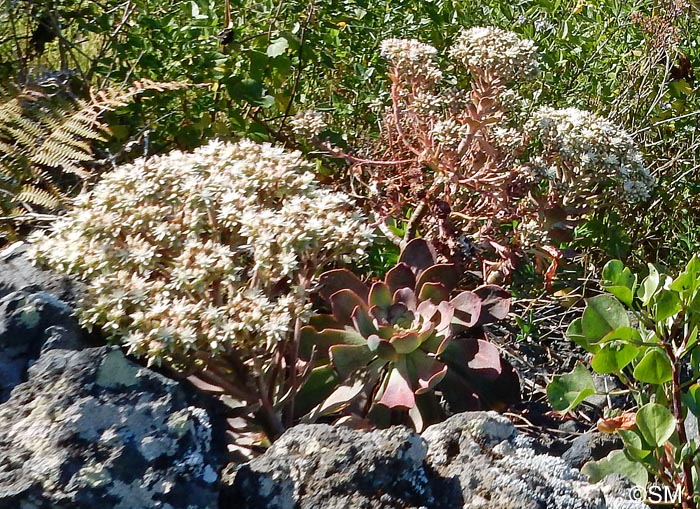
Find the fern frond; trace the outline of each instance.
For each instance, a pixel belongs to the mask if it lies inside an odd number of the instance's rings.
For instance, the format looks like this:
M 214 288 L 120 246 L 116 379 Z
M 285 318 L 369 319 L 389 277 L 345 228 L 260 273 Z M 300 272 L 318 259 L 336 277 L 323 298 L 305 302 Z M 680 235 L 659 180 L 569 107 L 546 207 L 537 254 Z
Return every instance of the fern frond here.
M 16 201 L 27 203 L 29 204 L 47 208 L 52 210 L 57 208 L 64 202 L 63 198 L 47 191 L 27 184 L 16 197 Z

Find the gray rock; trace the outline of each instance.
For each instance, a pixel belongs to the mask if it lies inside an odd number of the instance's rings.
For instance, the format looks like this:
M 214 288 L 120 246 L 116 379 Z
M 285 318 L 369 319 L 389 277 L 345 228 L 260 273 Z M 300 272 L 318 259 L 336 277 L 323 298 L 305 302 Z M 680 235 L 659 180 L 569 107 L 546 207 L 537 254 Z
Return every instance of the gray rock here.
M 598 460 L 607 456 L 610 451 L 622 448 L 623 445 L 621 440 L 617 434 L 594 432 L 590 432 L 582 434 L 573 440 L 569 449 L 562 455 L 562 459 L 569 465 L 578 469 L 582 468 L 585 463 L 594 460 Z
M 559 458 L 535 453 L 531 440 L 518 434 L 511 422 L 493 412 L 472 412 L 457 415 L 440 424 L 429 427 L 421 437 L 401 427 L 380 431 L 364 432 L 324 425 L 299 426 L 288 431 L 262 456 L 232 471 L 221 509 L 399 508 L 418 507 L 430 508 L 567 509 L 643 509 L 645 505 L 605 495 L 600 486 L 589 484 L 583 475 Z
M 77 349 L 87 346 L 76 319 L 73 315 L 73 308 L 53 295 L 42 291 L 32 293 L 22 290 L 6 293 L 0 300 L 0 404 L 8 399 L 11 391 L 15 386 L 26 379 L 26 372 L 31 362 L 38 358 L 41 352 L 52 348 Z
M 83 292 L 83 285 L 70 279 L 66 276 L 34 266 L 27 256 L 28 244 L 21 242 L 17 242 L 0 251 L 0 297 L 15 291 L 24 290 L 28 293 L 35 293 L 41 291 L 51 294 L 73 307 Z
M 425 468 L 426 445 L 419 436 L 401 427 L 367 433 L 348 428 L 325 425 L 300 425 L 289 430 L 262 456 L 239 468 L 233 475 L 232 487 L 221 508 L 317 509 L 384 508 L 448 508 L 461 506 L 459 487 L 454 483 L 446 482 L 441 493 L 435 493 L 434 488 L 438 485 L 428 479 L 433 475 Z
M 47 349 L 28 370 L 28 380 L 14 389 L 9 400 L 0 406 L 0 509 L 67 509 L 71 508 L 112 509 L 193 509 L 217 507 L 220 459 L 212 442 L 212 426 L 205 410 L 192 405 L 180 384 L 126 359 L 120 350 L 111 346 L 79 350 Z M 50 336 L 61 344 L 60 331 L 54 330 Z

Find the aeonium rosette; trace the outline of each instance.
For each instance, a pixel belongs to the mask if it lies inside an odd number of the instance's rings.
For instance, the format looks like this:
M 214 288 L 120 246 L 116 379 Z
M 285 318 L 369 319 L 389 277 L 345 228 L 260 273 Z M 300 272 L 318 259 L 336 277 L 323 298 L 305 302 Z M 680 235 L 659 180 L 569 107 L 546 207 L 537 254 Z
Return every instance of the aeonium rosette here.
M 430 245 L 422 239 L 414 239 L 405 247 L 396 266 L 389 271 L 384 279 L 368 286 L 347 269 L 327 271 L 320 277 L 320 295 L 330 303 L 331 313 L 312 316 L 309 325 L 302 329 L 300 356 L 314 363 L 314 373 L 307 383 L 325 396 L 311 415 L 344 411 L 379 423 L 391 419 L 389 409 L 405 409 L 417 430 L 444 417 L 435 391 L 439 387 L 442 395 L 454 388 L 478 407 L 491 406 L 481 395 L 486 392 L 484 381 L 507 382 L 510 386 L 507 403 L 519 399 L 519 383 L 512 369 L 500 356 L 494 346 L 483 339 L 476 338 L 474 333 L 484 332 L 480 326 L 505 317 L 510 307 L 510 295 L 501 288 L 491 285 L 483 286 L 473 291 L 463 291 L 452 297 L 461 277 L 455 264 L 436 262 L 436 256 Z

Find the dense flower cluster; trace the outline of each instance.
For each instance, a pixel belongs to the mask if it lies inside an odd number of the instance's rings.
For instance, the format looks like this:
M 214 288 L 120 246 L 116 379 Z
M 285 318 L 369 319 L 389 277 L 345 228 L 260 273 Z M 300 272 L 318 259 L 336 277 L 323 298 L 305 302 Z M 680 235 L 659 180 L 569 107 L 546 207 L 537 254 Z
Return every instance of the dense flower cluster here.
M 470 69 L 477 69 L 481 72 L 485 71 L 508 82 L 531 78 L 538 72 L 537 51 L 533 41 L 519 38 L 515 33 L 492 27 L 476 27 L 463 31 L 449 52 L 450 56 Z
M 293 132 L 310 139 L 317 137 L 327 126 L 323 114 L 319 112 L 311 110 L 306 110 L 308 111 L 301 112 L 294 116 L 290 122 Z
M 298 277 L 336 258 L 358 258 L 371 240 L 371 231 L 346 195 L 318 188 L 309 166 L 298 153 L 244 140 L 235 144 L 213 141 L 191 153 L 174 152 L 124 165 L 104 177 L 92 192 L 80 196 L 73 211 L 56 223 L 52 233 L 34 238 L 34 258 L 57 269 L 83 277 L 88 283 L 88 294 L 81 306 L 81 319 L 87 326 L 100 325 L 115 339 L 125 342 L 131 351 L 157 362 L 163 358 L 181 360 L 197 351 L 216 354 L 236 347 L 250 353 L 275 344 L 288 335 L 294 319 L 309 312 L 305 287 Z
M 561 110 L 545 107 L 536 111 L 525 129 L 542 143 L 542 154 L 533 160 L 535 167 L 541 171 L 564 196 L 567 202 L 573 202 L 608 184 L 613 186 L 607 195 L 607 200 L 614 196 L 631 203 L 639 202 L 648 199 L 655 185 L 653 178 L 643 164 L 643 158 L 630 135 L 607 120 L 589 112 L 571 108 Z
M 437 51 L 434 47 L 420 42 L 414 39 L 409 40 L 403 39 L 386 39 L 381 44 L 381 54 L 395 69 L 397 74 L 415 77 L 419 77 L 428 84 L 434 84 L 438 82 L 442 79 L 442 73 L 435 61 Z

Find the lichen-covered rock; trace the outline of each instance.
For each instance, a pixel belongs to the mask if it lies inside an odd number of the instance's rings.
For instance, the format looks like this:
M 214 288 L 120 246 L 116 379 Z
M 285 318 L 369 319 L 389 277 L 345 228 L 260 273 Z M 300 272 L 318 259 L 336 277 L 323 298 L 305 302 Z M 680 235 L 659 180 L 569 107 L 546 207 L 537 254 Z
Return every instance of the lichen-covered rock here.
M 401 427 L 367 433 L 346 428 L 326 425 L 301 425 L 287 431 L 264 455 L 239 468 L 234 472 L 229 493 L 220 508 L 317 509 L 451 508 L 462 506 L 459 486 L 448 481 L 436 491 L 438 485 L 424 466 L 426 446 L 419 436 Z
M 212 426 L 205 410 L 192 405 L 180 384 L 126 359 L 120 350 L 110 346 L 78 350 L 52 349 L 44 352 L 28 371 L 28 380 L 14 389 L 9 400 L 0 407 L 0 509 L 66 509 L 70 508 L 111 509 L 193 509 L 217 507 L 219 458 L 212 449 Z
M 440 476 L 459 479 L 466 509 L 537 509 L 545 507 L 549 509 L 602 509 L 612 507 L 598 486 L 590 484 L 579 471 L 571 468 L 561 458 L 535 453 L 530 439 L 518 433 L 511 422 L 498 414 L 487 412 L 475 412 L 456 415 L 440 424 L 429 427 L 423 435 L 428 447 L 426 461 Z
M 233 472 L 222 509 L 326 509 L 394 508 L 537 509 L 644 509 L 644 504 L 607 495 L 599 486 L 588 483 L 582 475 L 559 458 L 534 452 L 530 439 L 519 434 L 510 421 L 492 412 L 471 412 L 457 415 L 440 424 L 429 427 L 421 437 L 403 428 L 364 432 L 324 425 L 296 427 L 290 430 L 262 456 Z
M 42 351 L 53 348 L 78 349 L 88 346 L 81 331 L 76 318 L 72 316 L 74 311 L 72 305 L 62 299 L 74 299 L 77 291 L 67 280 L 33 267 L 26 257 L 26 247 L 22 244 L 16 244 L 0 252 L 0 404 L 7 400 L 12 389 L 26 378 L 26 371 L 31 362 L 37 359 Z

